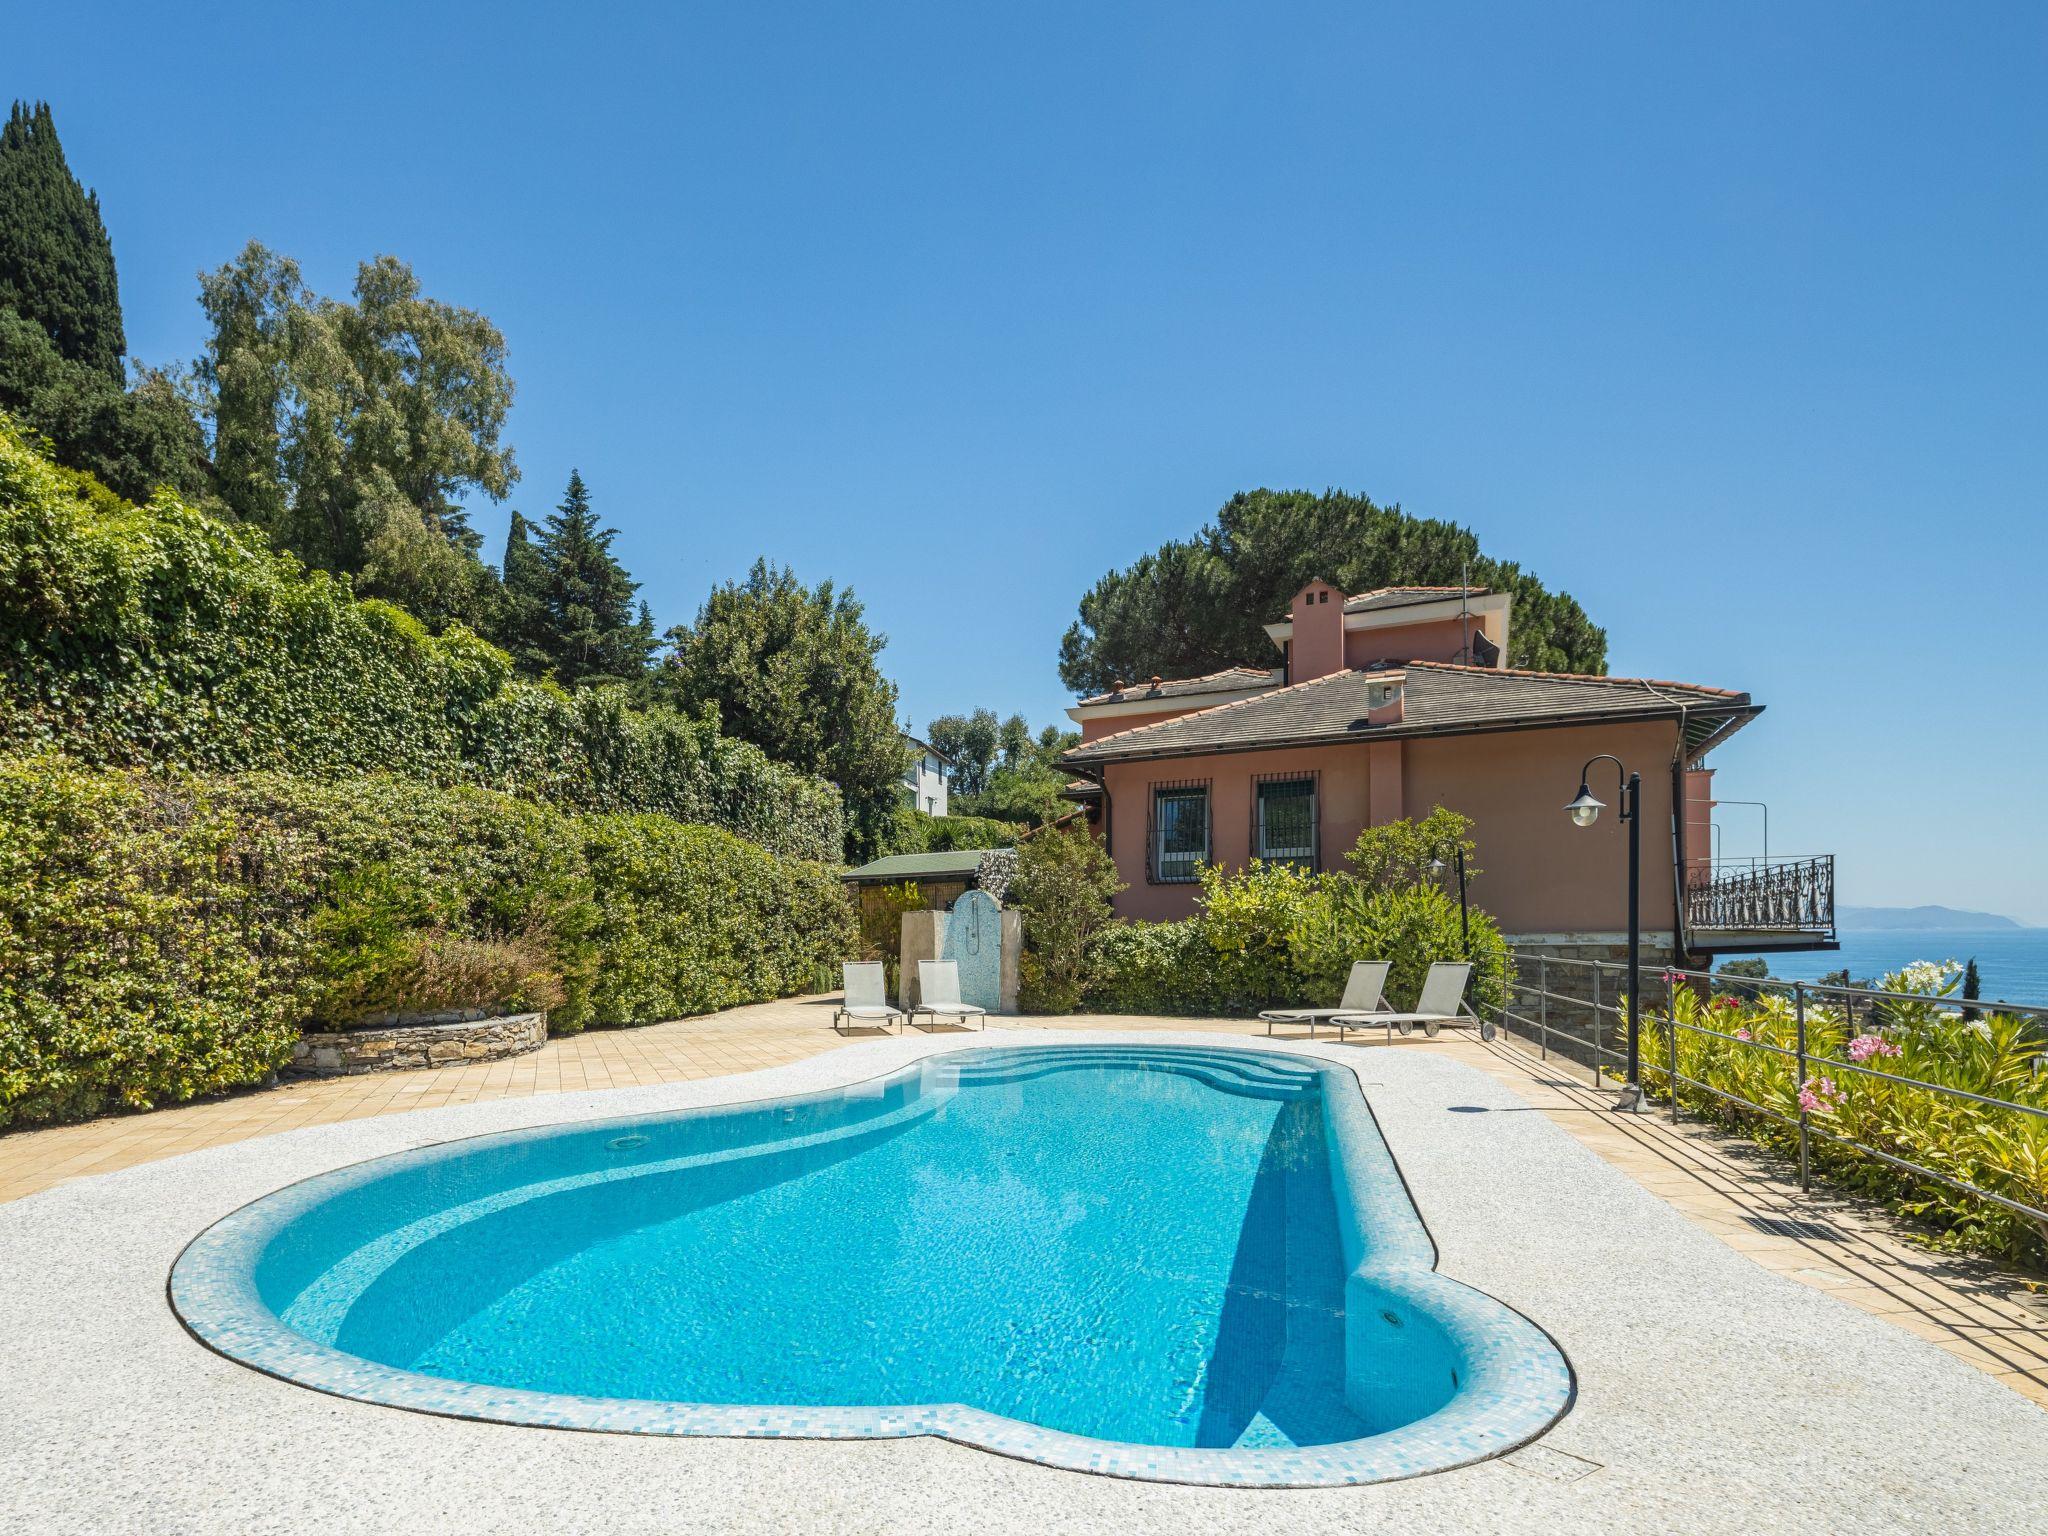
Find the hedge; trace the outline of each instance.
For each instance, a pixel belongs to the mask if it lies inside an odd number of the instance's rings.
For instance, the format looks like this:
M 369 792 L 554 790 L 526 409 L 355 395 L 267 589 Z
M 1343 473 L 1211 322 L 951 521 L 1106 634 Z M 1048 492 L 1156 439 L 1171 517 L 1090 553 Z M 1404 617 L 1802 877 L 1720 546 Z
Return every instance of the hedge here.
M 304 1024 L 357 1022 L 366 1012 L 428 1010 L 451 1003 L 549 1007 L 551 1032 L 643 1022 L 806 991 L 821 968 L 856 951 L 852 909 L 832 868 L 778 856 L 730 832 L 646 814 L 572 813 L 493 791 L 375 775 L 339 783 L 262 773 L 222 778 L 85 767 L 56 757 L 0 756 L 0 1126 L 81 1118 L 114 1107 L 148 1107 L 261 1081 L 285 1063 Z
M 1390 961 L 1387 996 L 1403 1007 L 1413 1006 L 1430 963 L 1470 959 L 1476 970 L 1471 998 L 1489 1016 L 1504 1003 L 1510 962 L 1505 942 L 1488 913 L 1471 908 L 1469 944 L 1455 902 L 1434 884 L 1377 888 L 1343 874 L 1309 875 L 1287 866 L 1255 864 L 1238 874 L 1205 868 L 1198 914 L 1179 922 L 1114 924 L 1094 934 L 1082 1004 L 1091 1011 L 1179 1016 L 1245 1016 L 1275 1006 L 1335 1006 L 1354 960 Z
M 617 688 L 575 694 L 515 677 L 509 656 L 457 625 L 438 637 L 389 603 L 357 600 L 348 584 L 269 549 L 259 535 L 191 509 L 168 492 L 139 508 L 52 464 L 0 417 L 0 751 L 59 751 L 92 764 L 170 771 L 277 771 L 326 779 L 379 771 L 441 785 L 467 782 L 589 811 L 645 811 L 726 827 L 779 853 L 822 860 L 841 857 L 844 821 L 837 789 L 720 734 L 714 720 L 630 705 Z

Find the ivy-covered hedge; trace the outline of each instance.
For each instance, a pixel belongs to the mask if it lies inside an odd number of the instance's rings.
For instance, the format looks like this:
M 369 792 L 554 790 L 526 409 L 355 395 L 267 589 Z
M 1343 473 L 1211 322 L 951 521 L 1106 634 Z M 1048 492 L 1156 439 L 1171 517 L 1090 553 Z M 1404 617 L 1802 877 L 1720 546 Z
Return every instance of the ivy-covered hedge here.
M 349 585 L 268 549 L 259 537 L 190 508 L 168 494 L 137 508 L 51 463 L 0 417 L 0 751 L 61 751 L 90 763 L 161 770 L 276 771 L 329 779 L 379 771 L 438 784 L 473 783 L 578 809 L 651 812 L 728 828 L 775 851 L 805 858 L 838 859 L 844 834 L 838 790 L 720 734 L 715 723 L 663 708 L 633 709 L 616 689 L 576 694 L 514 677 L 509 656 L 458 626 L 437 637 L 392 605 L 355 599 Z
M 1430 963 L 1470 959 L 1474 966 L 1472 1001 L 1489 1018 L 1504 1004 L 1511 963 L 1505 942 L 1488 913 L 1471 909 L 1469 950 L 1456 901 L 1432 884 L 1377 887 L 1343 874 L 1306 875 L 1288 866 L 1255 864 L 1240 874 L 1205 868 L 1198 915 L 1179 922 L 1112 924 L 1093 935 L 1082 1007 L 1094 1012 L 1238 1017 L 1276 1006 L 1335 1006 L 1354 960 L 1388 960 L 1387 996 L 1402 1007 L 1413 1006 Z
M 857 952 L 852 909 L 832 868 L 778 856 L 730 832 L 645 814 L 572 813 L 493 791 L 375 775 L 335 783 L 265 773 L 220 777 L 88 768 L 54 757 L 0 756 L 0 1126 L 80 1118 L 109 1108 L 153 1106 L 258 1081 L 283 1065 L 303 1024 L 346 1025 L 374 1012 L 426 1011 L 451 1004 L 549 1007 L 551 1032 L 644 1022 L 802 992 L 822 967 Z

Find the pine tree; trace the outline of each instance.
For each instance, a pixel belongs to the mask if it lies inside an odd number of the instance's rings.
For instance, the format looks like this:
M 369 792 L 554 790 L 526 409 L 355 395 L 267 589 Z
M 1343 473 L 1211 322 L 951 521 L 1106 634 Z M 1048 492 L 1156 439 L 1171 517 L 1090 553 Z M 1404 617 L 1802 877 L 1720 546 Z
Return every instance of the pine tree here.
M 643 603 L 636 619 L 633 597 L 639 587 L 609 550 L 617 531 L 601 527 L 590 505 L 588 488 L 573 469 L 563 501 L 538 532 L 537 555 L 542 569 L 534 648 L 545 655 L 557 680 L 566 687 L 636 679 L 642 673 L 653 648 L 652 616 Z
M 82 365 L 118 384 L 125 383 L 125 342 L 114 259 L 95 193 L 86 191 L 69 171 L 48 105 L 16 102 L 0 135 L 0 303 L 42 327 L 60 357 Z

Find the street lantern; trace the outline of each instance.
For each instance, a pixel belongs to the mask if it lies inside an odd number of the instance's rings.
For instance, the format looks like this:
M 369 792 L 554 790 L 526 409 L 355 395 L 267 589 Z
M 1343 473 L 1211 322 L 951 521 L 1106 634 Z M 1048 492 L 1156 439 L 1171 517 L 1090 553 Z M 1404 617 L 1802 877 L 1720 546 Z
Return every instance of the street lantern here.
M 1579 828 L 1594 826 L 1604 805 L 1590 792 L 1589 777 L 1594 764 L 1604 760 L 1614 765 L 1622 785 L 1619 816 L 1629 827 L 1627 895 L 1628 923 L 1626 1081 L 1614 1107 L 1621 1112 L 1640 1112 L 1646 1108 L 1640 1081 L 1640 957 L 1641 779 L 1611 754 L 1599 754 L 1585 763 L 1576 797 L 1564 808 Z

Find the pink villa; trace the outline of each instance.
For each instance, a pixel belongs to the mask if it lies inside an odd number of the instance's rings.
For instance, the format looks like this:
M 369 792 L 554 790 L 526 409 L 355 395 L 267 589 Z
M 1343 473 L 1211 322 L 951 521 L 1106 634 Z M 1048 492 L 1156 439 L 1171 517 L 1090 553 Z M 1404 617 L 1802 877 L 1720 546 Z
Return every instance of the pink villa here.
M 1612 812 L 1582 829 L 1565 812 L 1589 758 L 1610 753 L 1642 777 L 1642 921 L 1646 959 L 1703 961 L 1717 953 L 1834 948 L 1832 859 L 1820 857 L 1721 868 L 1712 859 L 1713 774 L 1707 755 L 1762 712 L 1745 692 L 1665 681 L 1509 669 L 1510 596 L 1475 588 L 1393 587 L 1348 596 L 1320 581 L 1296 593 L 1287 616 L 1267 626 L 1279 664 L 1120 687 L 1071 708 L 1083 740 L 1061 760 L 1077 778 L 1069 789 L 1109 848 L 1127 888 L 1116 900 L 1121 916 L 1174 919 L 1193 912 L 1200 864 L 1240 867 L 1253 857 L 1336 870 L 1363 828 L 1447 806 L 1473 819 L 1479 869 L 1470 894 L 1520 947 L 1584 957 L 1618 958 L 1626 933 L 1625 827 Z M 1592 792 L 1613 807 L 1620 797 L 1614 765 L 1595 765 Z

